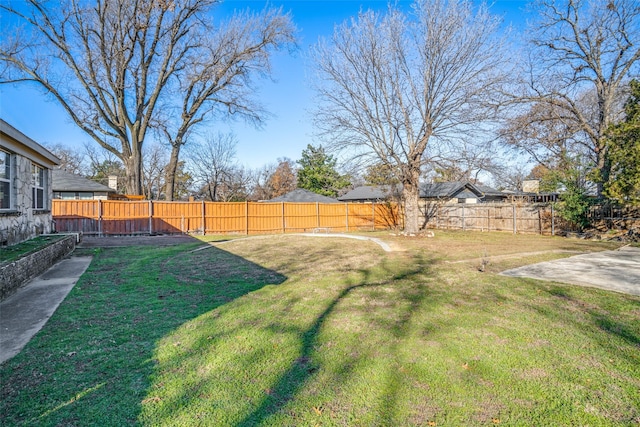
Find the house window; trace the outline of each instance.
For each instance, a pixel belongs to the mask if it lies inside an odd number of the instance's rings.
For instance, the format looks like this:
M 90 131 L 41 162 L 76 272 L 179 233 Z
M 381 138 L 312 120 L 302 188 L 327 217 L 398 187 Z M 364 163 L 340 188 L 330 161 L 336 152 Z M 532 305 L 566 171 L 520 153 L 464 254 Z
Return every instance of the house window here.
M 95 197 L 93 192 L 54 192 L 54 198 L 64 200 L 91 200 Z
M 12 208 L 11 199 L 11 155 L 8 153 L 0 150 L 0 210 L 7 210 Z
M 44 169 L 37 165 L 32 163 L 32 208 L 37 209 L 45 209 L 45 176 Z
M 64 200 L 74 200 L 76 197 L 76 193 L 74 192 L 59 192 L 55 194 L 55 196 L 56 198 Z

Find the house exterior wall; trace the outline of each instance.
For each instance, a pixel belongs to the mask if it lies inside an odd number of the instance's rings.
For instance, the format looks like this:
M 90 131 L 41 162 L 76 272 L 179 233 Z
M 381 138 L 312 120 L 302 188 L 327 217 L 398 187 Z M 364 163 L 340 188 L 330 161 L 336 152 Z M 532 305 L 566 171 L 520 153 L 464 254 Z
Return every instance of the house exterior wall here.
M 51 202 L 53 196 L 51 187 L 52 173 L 51 168 L 57 163 L 58 159 L 42 147 L 0 119 L 0 151 L 9 154 L 9 179 L 10 197 L 9 205 L 0 208 L 0 245 L 12 245 L 41 234 L 51 233 L 52 229 Z M 42 206 L 33 208 L 33 164 L 42 169 L 42 181 L 38 188 L 41 194 Z
M 51 204 L 52 192 L 49 184 L 51 180 L 51 170 L 44 168 L 45 182 L 45 209 L 32 209 L 32 176 L 31 172 L 32 162 L 27 158 L 17 155 L 13 155 L 13 194 L 12 203 L 13 207 L 10 211 L 0 212 L 0 243 L 8 245 L 15 244 L 33 237 L 37 235 L 50 233 L 52 229 Z

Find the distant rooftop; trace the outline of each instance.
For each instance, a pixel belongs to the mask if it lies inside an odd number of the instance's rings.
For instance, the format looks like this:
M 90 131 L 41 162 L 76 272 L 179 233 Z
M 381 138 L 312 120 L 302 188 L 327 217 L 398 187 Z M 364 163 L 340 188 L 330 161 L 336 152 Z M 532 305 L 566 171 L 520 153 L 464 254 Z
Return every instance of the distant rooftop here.
M 449 181 L 451 182 L 430 183 L 420 184 L 420 198 L 425 198 L 429 199 L 438 198 L 450 198 L 454 197 L 467 198 L 490 196 L 503 196 L 503 193 L 493 188 L 483 185 L 474 184 L 464 181 Z M 387 185 L 385 186 L 363 186 L 355 188 L 343 196 L 338 199 L 342 201 L 367 200 L 386 200 L 391 195 L 395 193 L 399 194 L 402 190 L 402 185 L 392 186 Z
M 267 200 L 270 202 L 286 202 L 309 203 L 337 203 L 338 200 L 322 195 L 303 189 L 295 189 L 295 190 L 273 199 Z
M 53 191 L 60 192 L 108 192 L 115 193 L 115 190 L 111 188 L 101 184 L 78 175 L 73 174 L 59 169 L 53 169 L 52 184 Z

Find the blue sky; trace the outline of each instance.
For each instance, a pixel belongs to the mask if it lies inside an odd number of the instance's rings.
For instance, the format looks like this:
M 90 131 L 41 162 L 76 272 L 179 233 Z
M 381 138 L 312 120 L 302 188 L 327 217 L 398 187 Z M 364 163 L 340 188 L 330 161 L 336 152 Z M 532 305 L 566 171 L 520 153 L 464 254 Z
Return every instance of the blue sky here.
M 274 58 L 273 81 L 261 80 L 259 97 L 265 107 L 273 114 L 259 131 L 241 121 L 229 123 L 210 122 L 204 131 L 221 132 L 233 131 L 237 138 L 237 159 L 239 163 L 251 168 L 257 168 L 283 157 L 299 160 L 302 150 L 309 144 L 318 144 L 313 135 L 310 113 L 313 103 L 313 94 L 307 86 L 307 66 L 305 58 L 305 51 L 322 36 L 330 36 L 335 25 L 356 14 L 362 9 L 385 9 L 388 2 L 384 0 L 369 1 L 353 0 L 335 0 L 329 1 L 307 0 L 281 1 L 273 0 L 269 3 L 274 6 L 283 6 L 284 10 L 292 13 L 294 21 L 299 31 L 299 51 L 292 56 L 287 53 L 279 53 Z M 48 144 L 62 144 L 82 151 L 85 142 L 94 143 L 67 118 L 64 111 L 55 102 L 48 99 L 37 87 L 24 85 L 18 86 L 0 85 L 0 117 L 38 142 Z M 505 26 L 511 24 L 520 29 L 524 28 L 526 16 L 524 10 L 528 2 L 524 0 L 495 0 L 491 6 L 491 11 L 504 17 Z M 261 10 L 266 2 L 258 0 L 226 0 L 219 8 L 218 13 L 225 14 L 237 9 L 251 8 Z M 398 3 L 409 5 L 411 1 L 401 0 Z

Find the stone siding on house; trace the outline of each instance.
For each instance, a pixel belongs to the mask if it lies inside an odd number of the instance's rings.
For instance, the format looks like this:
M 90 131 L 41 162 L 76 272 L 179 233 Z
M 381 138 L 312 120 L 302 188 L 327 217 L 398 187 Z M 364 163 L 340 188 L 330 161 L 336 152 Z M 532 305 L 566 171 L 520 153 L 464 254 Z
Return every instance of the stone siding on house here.
M 13 195 L 15 201 L 13 210 L 0 212 L 0 245 L 12 245 L 41 234 L 47 234 L 52 232 L 52 219 L 50 209 L 40 210 L 32 209 L 32 178 L 31 169 L 32 161 L 20 155 L 14 155 L 12 158 L 15 176 L 14 182 Z M 51 170 L 44 167 L 46 206 L 50 207 L 53 194 L 51 186 Z

